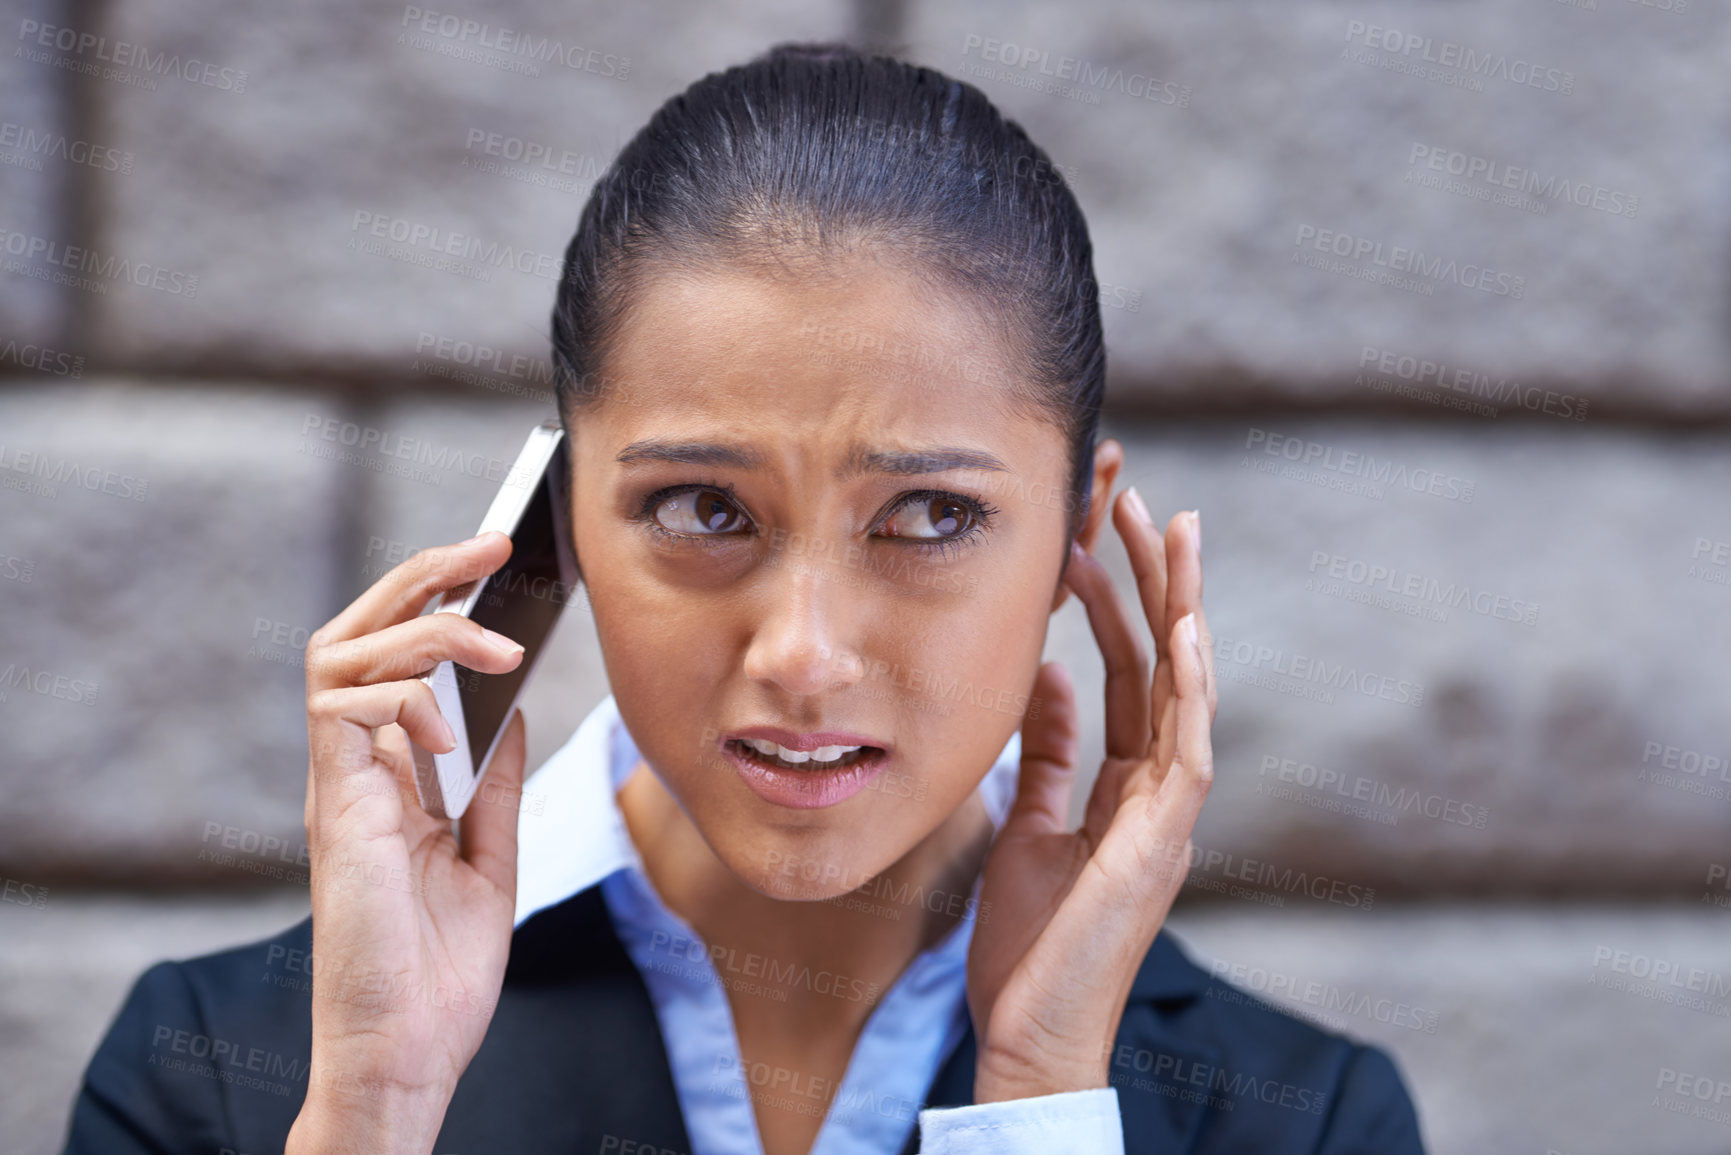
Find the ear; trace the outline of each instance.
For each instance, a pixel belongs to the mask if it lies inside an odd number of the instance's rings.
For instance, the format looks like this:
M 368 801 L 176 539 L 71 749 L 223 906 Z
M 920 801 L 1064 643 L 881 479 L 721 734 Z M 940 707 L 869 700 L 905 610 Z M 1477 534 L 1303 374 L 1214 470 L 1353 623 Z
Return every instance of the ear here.
M 1093 470 L 1088 514 L 1077 534 L 1077 540 L 1088 553 L 1094 553 L 1098 537 L 1109 515 L 1113 497 L 1112 488 L 1123 465 L 1124 454 L 1122 445 L 1113 438 L 1107 438 L 1097 443 L 1094 455 Z M 1055 613 L 1069 597 L 1069 589 L 1060 578 L 1050 611 Z

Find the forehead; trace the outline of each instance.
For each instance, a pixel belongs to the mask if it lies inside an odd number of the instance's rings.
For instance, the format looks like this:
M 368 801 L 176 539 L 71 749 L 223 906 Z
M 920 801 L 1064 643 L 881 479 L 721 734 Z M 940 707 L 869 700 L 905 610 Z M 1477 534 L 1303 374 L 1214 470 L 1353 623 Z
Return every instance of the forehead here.
M 955 442 L 961 431 L 1014 451 L 1030 452 L 1045 437 L 1060 445 L 1056 426 L 1025 403 L 1034 391 L 1020 352 L 1003 337 L 989 309 L 869 257 L 855 257 L 817 269 L 797 270 L 740 266 L 651 269 L 638 284 L 633 304 L 607 352 L 607 400 L 595 415 L 615 439 L 631 440 L 647 429 L 704 438 L 723 432 L 749 438 L 792 434 L 815 441 Z

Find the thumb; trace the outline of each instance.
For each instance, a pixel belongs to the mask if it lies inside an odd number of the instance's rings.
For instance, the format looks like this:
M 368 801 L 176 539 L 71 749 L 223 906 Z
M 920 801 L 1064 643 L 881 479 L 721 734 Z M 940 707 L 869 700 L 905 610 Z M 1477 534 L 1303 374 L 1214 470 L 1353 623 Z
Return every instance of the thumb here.
M 459 822 L 461 853 L 465 861 L 514 901 L 516 891 L 518 820 L 523 798 L 522 787 L 526 747 L 524 718 L 520 709 L 514 711 L 474 798 Z
M 1029 711 L 1023 722 L 1020 768 L 1016 798 L 1005 824 L 1005 833 L 1062 833 L 1067 827 L 1069 801 L 1078 754 L 1079 729 L 1074 690 L 1065 666 L 1055 660 L 1041 665 L 1035 678 Z

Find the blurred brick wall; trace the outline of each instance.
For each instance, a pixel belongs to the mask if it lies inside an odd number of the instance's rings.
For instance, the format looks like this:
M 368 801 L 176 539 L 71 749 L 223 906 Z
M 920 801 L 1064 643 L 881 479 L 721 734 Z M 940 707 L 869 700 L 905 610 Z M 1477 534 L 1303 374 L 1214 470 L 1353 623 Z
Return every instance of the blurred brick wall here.
M 592 180 L 659 103 L 697 77 L 790 38 L 864 38 L 978 85 L 1050 152 L 1090 216 L 1111 356 L 1107 430 L 1127 443 L 1126 476 L 1160 513 L 1204 511 L 1210 615 L 1219 643 L 1218 785 L 1195 839 L 1207 854 L 1175 924 L 1231 973 L 1286 976 L 1275 997 L 1333 990 L 1330 1024 L 1392 1047 L 1410 1072 L 1437 1151 L 1726 1150 L 1731 1132 L 1655 1084 L 1668 1069 L 1731 1079 L 1731 889 L 1731 734 L 1731 377 L 1725 356 L 1731 301 L 1731 10 L 1686 0 L 1422 4 L 749 4 L 564 5 L 526 0 L 475 10 L 26 1 L 0 70 L 0 813 L 0 1024 L 0 1131 L 55 1150 L 73 1080 L 140 960 L 240 941 L 294 917 L 305 769 L 300 656 L 307 635 L 409 551 L 469 535 L 493 492 L 472 462 L 510 461 L 527 427 L 551 410 L 544 331 L 559 259 Z M 530 696 L 531 766 L 554 750 L 607 689 L 590 621 L 572 612 Z M 1101 670 L 1079 607 L 1057 617 L 1048 647 L 1097 698 Z M 1613 990 L 1638 956 L 1713 977 L 1701 991 Z M 1368 903 L 1242 885 L 1247 862 L 1341 883 Z M 361 431 L 428 444 L 447 465 L 427 469 L 342 443 Z M 500 28 L 556 39 L 567 52 L 549 61 L 496 47 Z M 1386 1003 L 1425 1009 L 1429 1030 L 1352 1010 Z M 272 848 L 217 866 L 209 851 L 239 837 Z M 1355 671 L 1368 693 L 1306 680 L 1317 669 Z M 1522 1074 L 1568 1071 L 1569 1083 L 1529 1093 Z M 1348 464 L 1368 456 L 1391 469 L 1368 483 Z M 105 934 L 154 946 L 105 952 Z

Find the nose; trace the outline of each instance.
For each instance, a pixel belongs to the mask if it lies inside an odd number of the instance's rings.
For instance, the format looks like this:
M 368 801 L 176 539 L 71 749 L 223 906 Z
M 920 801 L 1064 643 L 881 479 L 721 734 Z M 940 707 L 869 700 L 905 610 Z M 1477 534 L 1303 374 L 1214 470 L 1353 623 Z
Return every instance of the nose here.
M 744 673 L 754 681 L 773 686 L 790 695 L 809 696 L 848 688 L 863 679 L 866 663 L 850 640 L 853 623 L 863 619 L 864 600 L 826 560 L 792 556 L 766 569 L 763 617 L 746 652 Z

